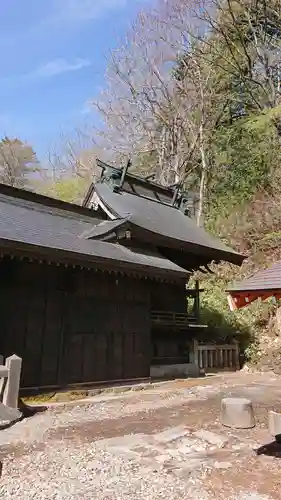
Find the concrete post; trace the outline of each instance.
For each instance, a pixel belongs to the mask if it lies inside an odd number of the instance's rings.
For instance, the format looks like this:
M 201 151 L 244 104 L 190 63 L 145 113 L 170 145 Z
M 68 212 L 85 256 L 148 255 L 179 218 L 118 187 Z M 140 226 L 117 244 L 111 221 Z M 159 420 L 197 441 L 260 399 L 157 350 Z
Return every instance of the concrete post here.
M 281 441 L 281 413 L 273 411 L 269 411 L 268 418 L 268 425 L 270 434 L 275 437 L 276 440 L 279 444 Z
M 194 340 L 193 343 L 193 354 L 194 358 L 193 359 L 193 363 L 197 366 L 199 366 L 198 353 L 198 344 L 199 344 L 197 340 Z
M 22 359 L 14 354 L 6 359 L 5 365 L 9 371 L 8 378 L 4 389 L 3 400 L 3 404 L 11 408 L 18 408 L 18 402 L 20 382 Z

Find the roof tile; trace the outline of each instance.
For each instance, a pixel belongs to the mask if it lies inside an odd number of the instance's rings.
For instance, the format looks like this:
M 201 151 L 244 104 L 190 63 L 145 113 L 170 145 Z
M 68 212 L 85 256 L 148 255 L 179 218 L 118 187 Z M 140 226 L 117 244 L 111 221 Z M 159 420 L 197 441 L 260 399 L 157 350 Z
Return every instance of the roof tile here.
M 255 291 L 262 291 L 277 290 L 281 290 L 281 260 L 273 265 L 266 269 L 257 272 L 250 277 L 239 282 L 235 283 L 226 290 L 230 292 Z
M 47 250 L 52 250 L 64 252 L 71 256 L 75 255 L 89 262 L 97 262 L 106 260 L 113 268 L 120 263 L 132 268 L 154 269 L 155 275 L 159 272 L 166 274 L 172 274 L 182 277 L 187 275 L 185 270 L 158 255 L 144 255 L 130 250 L 117 244 L 113 244 L 100 241 L 91 241 L 77 236 L 82 233 L 93 228 L 93 224 L 97 224 L 101 221 L 94 218 L 89 209 L 89 216 L 83 216 L 74 212 L 62 210 L 19 198 L 0 194 L 0 239 L 4 242 L 14 242 Z

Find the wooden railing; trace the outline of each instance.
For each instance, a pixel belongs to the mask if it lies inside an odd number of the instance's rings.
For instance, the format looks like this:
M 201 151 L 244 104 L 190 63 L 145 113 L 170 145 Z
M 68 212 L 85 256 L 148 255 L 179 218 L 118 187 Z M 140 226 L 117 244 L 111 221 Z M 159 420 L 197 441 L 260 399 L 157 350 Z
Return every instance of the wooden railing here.
M 194 341 L 194 361 L 201 371 L 202 370 L 208 372 L 224 370 L 237 370 L 240 368 L 239 355 L 239 347 L 238 342 L 235 341 L 231 344 L 214 345 L 210 344 L 200 344 L 196 341 Z
M 199 288 L 199 284 L 200 283 L 196 282 L 195 288 L 185 290 L 185 293 L 187 301 L 187 312 L 164 311 L 162 310 L 153 310 L 151 313 L 151 319 L 154 326 L 168 327 L 172 327 L 178 329 L 183 329 L 187 328 L 191 326 L 195 326 L 200 323 L 199 314 L 200 305 L 199 304 L 199 298 L 200 292 L 205 291 Z
M 197 321 L 197 317 L 193 315 L 186 313 L 180 313 L 169 311 L 151 311 L 151 318 L 153 326 L 167 327 L 171 327 L 179 329 L 185 329 L 191 326 L 191 325 L 195 325 Z

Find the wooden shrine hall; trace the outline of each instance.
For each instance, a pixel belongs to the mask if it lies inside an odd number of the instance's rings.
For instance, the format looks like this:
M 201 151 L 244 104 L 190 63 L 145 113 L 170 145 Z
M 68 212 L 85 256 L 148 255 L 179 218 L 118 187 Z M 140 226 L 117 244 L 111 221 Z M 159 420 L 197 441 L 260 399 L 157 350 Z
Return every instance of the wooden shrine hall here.
M 0 184 L 0 288 L 1 292 L 0 337 L 0 353 L 5 357 L 15 353 L 23 359 L 21 387 L 25 390 L 52 389 L 73 385 L 148 378 L 152 362 L 189 362 L 189 344 L 200 326 L 198 289 L 188 289 L 189 279 L 193 271 L 200 268 L 208 270 L 210 262 L 226 261 L 241 265 L 244 258 L 198 227 L 189 216 L 188 197 L 177 187 L 165 188 L 155 183 L 128 173 L 126 168 L 118 169 L 99 162 L 102 172 L 101 181 L 90 186 L 82 207 L 34 193 Z

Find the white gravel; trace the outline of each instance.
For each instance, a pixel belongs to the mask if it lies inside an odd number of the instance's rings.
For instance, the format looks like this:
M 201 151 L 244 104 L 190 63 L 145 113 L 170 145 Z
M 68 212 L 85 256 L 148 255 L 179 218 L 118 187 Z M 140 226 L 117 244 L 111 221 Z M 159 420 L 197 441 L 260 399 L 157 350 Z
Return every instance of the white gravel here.
M 238 497 L 236 496 L 231 499 L 232 500 L 273 500 L 268 496 L 262 495 L 255 493 L 241 493 Z
M 33 448 L 32 452 L 24 453 L 19 449 L 19 456 L 10 455 L 4 460 L 2 477 L 0 484 L 0 498 L 7 500 L 16 498 L 20 500 L 45 499 L 54 500 L 79 499 L 119 500 L 123 499 L 138 500 L 187 498 L 191 500 L 210 500 L 200 486 L 200 494 L 195 484 L 187 484 L 185 480 L 170 474 L 158 467 L 154 471 L 144 463 L 139 463 L 106 451 L 94 443 L 86 443 L 68 440 L 51 439 L 49 432 L 55 430 L 93 421 L 103 421 L 135 414 L 143 411 L 148 412 L 158 408 L 176 405 L 199 396 L 205 398 L 210 392 L 211 387 L 206 387 L 204 392 L 201 387 L 174 392 L 160 389 L 111 397 L 95 397 L 88 403 L 52 407 L 48 411 L 18 423 L 12 427 L 0 432 L 0 446 L 23 446 Z
M 188 484 L 184 480 L 168 474 L 163 471 L 149 471 L 137 463 L 132 462 L 96 449 L 94 444 L 87 446 L 82 445 L 73 447 L 63 443 L 52 443 L 42 452 L 36 452 L 31 455 L 25 456 L 17 462 L 13 462 L 12 458 L 6 465 L 0 488 L 0 497 L 4 499 L 36 500 L 47 499 L 52 500 L 85 499 L 113 500 L 122 499 L 138 500 L 142 499 L 153 500 L 161 499 L 172 500 L 184 498 L 200 500 L 209 500 L 200 487 L 200 494 L 195 486 Z

